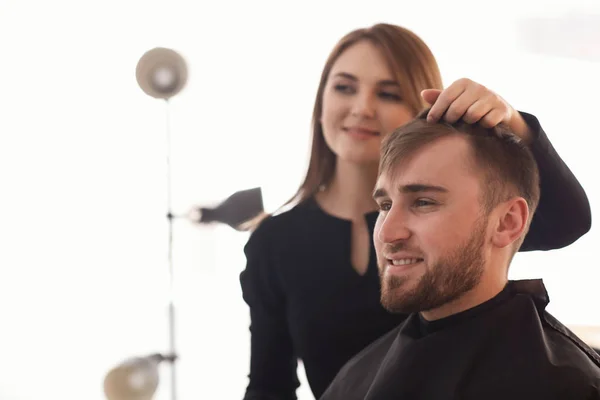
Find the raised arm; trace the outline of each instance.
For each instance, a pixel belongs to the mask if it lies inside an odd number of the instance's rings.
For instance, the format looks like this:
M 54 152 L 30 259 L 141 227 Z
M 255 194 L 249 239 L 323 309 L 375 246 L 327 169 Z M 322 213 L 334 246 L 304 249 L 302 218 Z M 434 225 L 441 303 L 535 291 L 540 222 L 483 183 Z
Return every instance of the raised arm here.
M 591 226 L 591 214 L 590 205 L 586 193 L 574 175 L 558 154 L 548 139 L 535 116 L 521 112 L 520 114 L 530 129 L 531 137 L 528 143 L 537 162 L 540 174 L 540 186 L 541 192 L 540 201 L 529 231 L 525 239 L 520 251 L 547 250 L 565 247 L 574 242 L 590 230 Z

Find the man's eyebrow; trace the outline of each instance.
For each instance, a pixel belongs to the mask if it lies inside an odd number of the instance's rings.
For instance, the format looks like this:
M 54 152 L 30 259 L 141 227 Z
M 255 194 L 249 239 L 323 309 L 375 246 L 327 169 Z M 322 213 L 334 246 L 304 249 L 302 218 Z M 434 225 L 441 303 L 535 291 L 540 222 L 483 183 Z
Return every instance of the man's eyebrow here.
M 387 197 L 388 195 L 386 190 L 382 188 L 376 188 L 373 193 L 372 196 L 375 200 L 376 199 L 383 197 Z
M 447 193 L 449 190 L 441 186 L 432 185 L 415 183 L 416 184 L 401 185 L 398 190 L 402 193 L 408 193 L 429 192 L 434 192 Z
M 403 193 L 407 194 L 412 193 L 429 192 L 448 193 L 449 191 L 444 187 L 435 185 L 421 184 L 415 183 L 413 184 L 402 185 L 398 188 L 400 193 Z M 388 192 L 383 188 L 376 188 L 371 196 L 375 199 L 383 197 L 388 197 Z

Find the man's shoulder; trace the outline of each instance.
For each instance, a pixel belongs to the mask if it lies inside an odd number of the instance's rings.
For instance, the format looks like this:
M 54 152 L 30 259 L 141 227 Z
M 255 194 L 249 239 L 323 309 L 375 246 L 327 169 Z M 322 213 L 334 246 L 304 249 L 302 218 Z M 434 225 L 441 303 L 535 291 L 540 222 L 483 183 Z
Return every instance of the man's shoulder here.
M 590 346 L 548 312 L 546 310 L 542 315 L 543 328 L 547 339 L 546 344 L 547 350 L 552 359 L 553 364 L 558 368 L 566 370 L 570 370 L 579 375 L 592 377 L 596 379 L 600 379 L 600 355 Z
M 530 345 L 532 353 L 548 361 L 549 366 L 580 369 L 595 376 L 600 376 L 600 355 L 580 338 L 546 310 L 549 299 L 545 288 L 541 280 L 526 280 L 511 282 L 514 298 L 504 312 L 508 323 L 508 329 L 512 331 L 516 324 L 522 327 L 512 332 L 513 339 L 512 344 L 520 343 L 524 346 Z M 522 343 L 523 340 L 532 343 Z M 526 350 L 523 346 L 522 350 Z
M 526 308 L 521 298 L 517 308 L 511 307 L 508 319 L 502 320 L 502 327 L 479 344 L 483 347 L 482 356 L 475 362 L 479 365 L 468 374 L 461 398 L 516 399 L 600 399 L 600 358 L 597 353 L 549 313 L 542 309 L 537 309 L 532 305 Z

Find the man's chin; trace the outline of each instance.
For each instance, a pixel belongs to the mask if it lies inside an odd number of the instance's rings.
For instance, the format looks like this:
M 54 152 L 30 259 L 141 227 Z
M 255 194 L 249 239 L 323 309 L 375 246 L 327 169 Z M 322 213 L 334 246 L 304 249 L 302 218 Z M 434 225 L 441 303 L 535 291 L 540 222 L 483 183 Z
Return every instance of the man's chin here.
M 409 305 L 404 301 L 396 297 L 382 294 L 381 299 L 381 303 L 384 308 L 389 312 L 395 314 L 408 314 L 419 311 L 419 310 Z
M 394 274 L 386 273 L 383 278 L 381 283 L 382 285 L 382 290 L 390 293 L 391 295 L 395 293 L 405 293 L 412 290 L 418 286 L 419 279 L 413 276 L 407 275 L 402 276 Z
M 413 284 L 407 279 L 400 279 L 394 275 L 386 278 L 382 286 L 381 296 L 380 300 L 383 307 L 390 312 L 395 313 L 409 313 L 413 310 L 407 310 L 406 304 L 408 299 L 405 298 L 407 293 L 411 293 Z

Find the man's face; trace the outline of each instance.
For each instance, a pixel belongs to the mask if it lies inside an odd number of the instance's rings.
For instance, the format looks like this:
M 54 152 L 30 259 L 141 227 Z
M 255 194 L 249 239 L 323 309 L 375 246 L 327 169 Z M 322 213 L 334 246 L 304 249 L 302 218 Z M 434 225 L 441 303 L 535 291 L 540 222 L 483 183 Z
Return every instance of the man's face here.
M 476 286 L 480 280 L 484 269 L 487 220 L 481 204 L 481 180 L 473 170 L 469 145 L 464 137 L 452 136 L 439 139 L 417 151 L 409 160 L 404 160 L 393 171 L 383 171 L 378 180 L 374 196 L 380 207 L 380 213 L 375 228 L 374 238 L 382 287 L 381 302 L 389 311 L 406 313 L 432 310 L 458 298 Z

